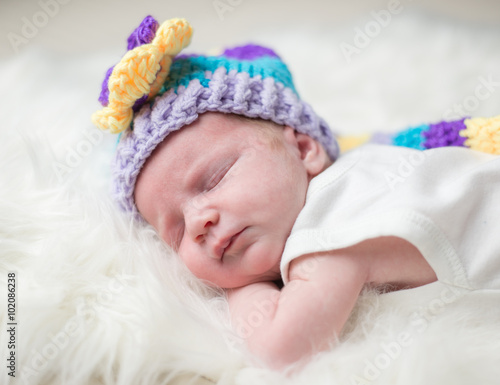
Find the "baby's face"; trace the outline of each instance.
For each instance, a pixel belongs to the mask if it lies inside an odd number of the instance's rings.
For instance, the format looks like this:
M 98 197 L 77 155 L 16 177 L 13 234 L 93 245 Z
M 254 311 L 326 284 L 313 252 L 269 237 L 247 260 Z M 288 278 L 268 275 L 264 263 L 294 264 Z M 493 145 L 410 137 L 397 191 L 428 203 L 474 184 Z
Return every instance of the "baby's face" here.
M 155 227 L 162 239 L 176 250 L 185 264 L 197 277 L 222 288 L 232 288 L 246 285 L 254 282 L 275 280 L 280 278 L 279 265 L 284 246 L 295 220 L 303 206 L 310 178 L 324 169 L 328 162 L 323 149 L 322 159 L 312 159 L 304 149 L 309 145 L 308 140 L 322 147 L 305 135 L 296 133 L 289 127 L 279 127 L 263 128 L 257 123 L 218 113 L 204 113 L 192 124 L 169 136 L 155 151 L 141 171 L 136 185 L 135 202 L 142 216 Z

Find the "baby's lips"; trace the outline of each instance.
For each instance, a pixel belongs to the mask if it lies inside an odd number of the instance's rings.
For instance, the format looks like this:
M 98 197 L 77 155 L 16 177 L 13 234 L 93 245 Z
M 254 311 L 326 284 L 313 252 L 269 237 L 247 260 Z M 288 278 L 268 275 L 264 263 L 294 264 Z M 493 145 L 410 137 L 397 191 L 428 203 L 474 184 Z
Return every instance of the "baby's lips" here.
M 240 238 L 240 236 L 244 231 L 247 228 L 243 228 L 243 229 L 236 233 L 230 238 L 229 242 L 225 248 L 224 253 L 225 254 L 226 252 L 230 253 L 235 251 L 235 247 L 236 249 L 239 247 L 238 242 Z
M 232 236 L 228 237 L 226 237 L 216 241 L 213 247 L 212 248 L 212 255 L 217 259 L 221 260 L 225 251 L 225 250 L 231 242 L 232 238 Z
M 244 229 L 242 230 L 236 230 L 228 232 L 229 235 L 224 236 L 217 239 L 216 240 L 212 248 L 212 254 L 218 259 L 222 259 L 227 250 L 231 248 L 232 244 L 237 240 L 238 236 L 242 233 Z

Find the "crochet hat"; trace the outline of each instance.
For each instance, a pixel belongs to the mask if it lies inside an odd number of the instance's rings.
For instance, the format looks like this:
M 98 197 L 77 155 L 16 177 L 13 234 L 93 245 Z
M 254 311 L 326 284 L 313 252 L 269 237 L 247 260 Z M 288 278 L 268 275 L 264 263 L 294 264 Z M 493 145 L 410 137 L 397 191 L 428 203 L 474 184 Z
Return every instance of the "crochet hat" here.
M 105 108 L 93 114 L 92 120 L 99 128 L 114 133 L 122 133 L 118 142 L 113 170 L 113 193 L 118 203 L 126 211 L 138 214 L 134 201 L 135 183 L 142 167 L 158 145 L 171 133 L 195 121 L 201 113 L 212 111 L 242 115 L 252 118 L 270 120 L 280 125 L 286 125 L 317 140 L 325 149 L 332 160 L 338 156 L 338 146 L 328 126 L 297 94 L 288 68 L 271 49 L 255 45 L 249 45 L 228 49 L 218 56 L 184 55 L 175 57 L 190 41 L 192 29 L 185 19 L 171 19 L 160 25 L 149 15 L 128 39 L 128 51 L 117 65 L 108 70 L 99 100 Z

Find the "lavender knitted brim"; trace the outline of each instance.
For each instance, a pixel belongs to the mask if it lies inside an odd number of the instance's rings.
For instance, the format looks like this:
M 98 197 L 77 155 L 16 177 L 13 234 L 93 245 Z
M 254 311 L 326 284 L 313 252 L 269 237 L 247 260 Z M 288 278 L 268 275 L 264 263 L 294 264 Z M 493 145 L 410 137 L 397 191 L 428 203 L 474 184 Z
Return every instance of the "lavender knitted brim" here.
M 134 201 L 135 184 L 141 169 L 156 147 L 171 133 L 195 121 L 201 113 L 212 111 L 243 115 L 248 117 L 269 120 L 281 125 L 286 125 L 319 141 L 324 147 L 332 160 L 337 158 L 339 151 L 338 145 L 326 123 L 318 117 L 309 105 L 301 100 L 293 89 L 276 80 L 273 76 L 264 76 L 260 73 L 254 76 L 245 71 L 229 70 L 223 65 L 212 72 L 206 70 L 203 75 L 207 81 L 205 85 L 196 77 L 188 82 L 186 87 L 182 83 L 174 88 L 170 88 L 155 100 L 153 106 L 145 105 L 134 118 L 133 130 L 127 130 L 122 136 L 118 144 L 113 171 L 114 186 L 113 187 L 115 199 L 125 211 L 138 214 Z

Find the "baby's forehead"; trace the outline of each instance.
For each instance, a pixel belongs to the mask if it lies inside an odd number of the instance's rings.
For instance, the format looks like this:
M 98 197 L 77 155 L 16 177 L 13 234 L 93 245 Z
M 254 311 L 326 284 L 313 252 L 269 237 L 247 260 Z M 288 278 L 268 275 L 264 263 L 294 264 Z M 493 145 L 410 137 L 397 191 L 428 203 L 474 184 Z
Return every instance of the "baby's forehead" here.
M 192 124 L 181 128 L 169 136 L 173 138 L 167 138 L 164 145 L 169 147 L 169 143 L 175 143 L 182 142 L 188 148 L 192 146 L 209 150 L 212 148 L 227 145 L 239 145 L 258 136 L 265 131 L 279 130 L 281 128 L 273 122 L 250 118 L 234 114 L 228 114 L 213 112 L 208 112 L 200 115 Z
M 247 141 L 256 134 L 252 122 L 236 118 L 232 115 L 219 113 L 206 113 L 199 116 L 194 122 L 175 131 L 166 137 L 158 146 L 155 150 L 152 156 L 153 159 L 160 158 L 163 166 L 173 163 L 181 164 L 190 163 L 194 158 L 206 153 L 233 146 L 236 148 Z
M 140 173 L 138 182 L 145 181 L 160 186 L 168 187 L 165 191 L 177 191 L 190 180 L 202 178 L 204 171 L 208 172 L 214 167 L 223 163 L 228 159 L 234 159 L 243 155 L 253 154 L 256 148 L 261 148 L 270 141 L 262 140 L 260 132 L 262 130 L 256 122 L 250 119 L 239 119 L 232 116 L 219 113 L 203 114 L 193 123 L 170 134 L 159 145 L 145 164 Z

